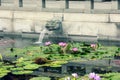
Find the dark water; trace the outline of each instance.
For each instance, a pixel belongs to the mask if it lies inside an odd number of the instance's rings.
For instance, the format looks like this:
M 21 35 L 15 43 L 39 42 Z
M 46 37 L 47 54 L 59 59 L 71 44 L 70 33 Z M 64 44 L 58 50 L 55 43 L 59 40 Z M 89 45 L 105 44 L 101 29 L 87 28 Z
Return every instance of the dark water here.
M 33 43 L 37 40 L 35 39 L 31 39 L 18 37 L 15 38 L 11 37 L 3 37 L 5 38 L 0 38 L 0 53 L 2 53 L 8 49 L 9 48 L 23 48 L 28 46 L 33 45 Z

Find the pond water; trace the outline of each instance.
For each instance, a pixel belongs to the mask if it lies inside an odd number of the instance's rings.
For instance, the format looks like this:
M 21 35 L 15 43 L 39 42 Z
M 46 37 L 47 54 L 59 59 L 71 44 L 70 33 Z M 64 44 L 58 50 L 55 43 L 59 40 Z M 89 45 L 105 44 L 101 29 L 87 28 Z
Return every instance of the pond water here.
M 1 37 L 0 40 L 0 53 L 4 54 L 4 52 L 7 53 L 5 52 L 9 53 L 10 51 L 11 50 L 6 48 L 23 48 L 28 46 L 35 45 L 34 43 L 37 41 L 38 41 L 39 38 L 30 38 L 16 37 Z M 83 75 L 87 72 L 85 67 L 83 64 L 82 67 L 80 63 L 76 63 L 75 62 L 76 66 L 72 63 L 68 65 L 66 65 L 67 67 L 66 72 L 69 72 L 69 74 L 73 73 L 75 70 L 75 72 L 79 71 L 79 74 L 82 75 Z M 102 41 L 99 40 L 100 43 L 106 45 L 110 46 L 111 45 L 115 45 L 120 46 L 118 44 L 120 43 L 116 42 L 107 41 L 103 40 L 105 41 L 101 40 Z M 57 74 L 57 73 L 61 73 L 61 68 L 54 69 L 50 68 L 47 67 L 45 70 L 45 72 L 53 72 Z M 100 73 L 103 72 L 107 72 L 105 71 L 100 71 L 98 68 L 96 69 L 97 68 L 93 69 L 93 71 L 97 71 L 97 69 Z M 54 41 L 58 41 L 58 42 L 62 40 L 63 39 L 53 38 Z M 50 38 L 46 39 L 42 41 L 44 42 L 50 39 Z M 101 62 L 103 61 L 98 61 L 103 63 L 106 61 Z M 57 80 L 55 79 L 50 79 L 53 80 Z M 97 63 L 99 62 L 95 62 L 95 64 Z M 39 44 L 38 46 L 40 46 Z
M 32 45 L 33 45 L 33 43 L 37 40 L 35 39 L 31 39 L 18 37 L 3 37 L 5 38 L 0 38 L 0 53 L 4 53 L 2 52 L 6 51 L 7 48 L 21 48 L 26 47 Z
M 17 37 L 11 36 L 13 37 L 6 36 L 8 37 L 0 37 L 0 53 L 1 53 L 5 50 L 7 49 L 5 48 L 21 48 L 33 45 L 36 45 L 34 44 L 37 40 L 38 41 L 39 38 L 29 38 Z M 99 43 L 106 46 L 120 46 L 120 41 L 114 41 L 102 40 L 98 40 Z M 58 43 L 57 42 L 63 41 L 67 41 L 65 42 L 70 41 L 65 38 L 61 38 L 53 37 L 55 38 L 51 37 L 53 38 L 47 38 L 43 39 L 43 42 L 47 41 L 51 40 L 50 41 Z M 92 43 L 91 41 L 90 43 Z

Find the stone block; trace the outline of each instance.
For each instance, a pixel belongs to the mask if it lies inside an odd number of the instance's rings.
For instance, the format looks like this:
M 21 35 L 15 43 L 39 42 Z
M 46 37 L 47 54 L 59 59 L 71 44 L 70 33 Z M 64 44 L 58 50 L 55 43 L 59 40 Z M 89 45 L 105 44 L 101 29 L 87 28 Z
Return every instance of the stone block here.
M 73 13 L 65 13 L 64 16 L 64 21 L 75 21 L 88 22 L 108 22 L 108 14 L 87 14 Z
M 113 22 L 120 22 L 120 14 L 110 14 L 110 21 Z
M 32 20 L 26 20 L 28 19 L 24 20 L 16 19 L 14 21 L 14 31 L 17 32 L 31 32 L 31 28 L 33 25 L 33 24 Z
M 101 36 L 109 36 L 116 37 L 117 35 L 117 26 L 113 23 L 101 23 L 99 24 L 98 25 L 98 35 Z
M 54 13 L 48 12 L 36 12 L 35 15 L 34 19 L 37 20 L 45 21 L 49 21 L 49 20 L 53 19 L 54 15 Z
M 63 28 L 64 32 L 68 33 L 66 34 L 77 35 L 84 35 L 97 36 L 101 36 L 99 35 L 104 36 L 117 36 L 117 28 L 115 24 L 113 23 L 98 23 L 84 22 L 64 22 L 63 24 Z
M 11 27 L 12 23 L 11 24 L 11 19 L 0 19 L 0 30 L 7 31 L 11 31 Z
M 12 18 L 12 13 L 14 12 L 7 10 L 0 10 L 0 18 Z
M 45 30 L 45 26 L 46 22 L 44 21 L 35 21 L 34 23 L 35 31 L 36 33 L 40 33 L 44 28 Z
M 15 11 L 14 16 L 14 18 L 22 19 L 26 19 L 39 20 L 45 21 L 50 20 L 53 18 L 53 13 L 43 12 L 31 12 L 19 11 Z
M 15 11 L 14 14 L 14 18 L 17 19 L 34 19 L 35 13 L 34 12 L 30 12 L 20 11 Z
M 96 25 L 98 24 L 96 23 L 82 22 L 64 22 L 63 25 L 63 29 L 67 34 L 76 35 L 86 35 L 97 36 L 98 29 Z

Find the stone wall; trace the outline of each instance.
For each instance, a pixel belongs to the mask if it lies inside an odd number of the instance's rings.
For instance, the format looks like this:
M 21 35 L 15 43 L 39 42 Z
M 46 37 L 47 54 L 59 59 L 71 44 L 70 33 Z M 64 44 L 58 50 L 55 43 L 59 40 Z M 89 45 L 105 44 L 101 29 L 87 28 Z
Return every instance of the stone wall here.
M 46 12 L 42 12 L 22 11 L 18 11 L 4 10 L 0 10 L 0 31 L 9 32 L 31 32 L 40 33 L 43 29 L 45 25 L 46 21 L 50 20 L 54 18 L 58 18 L 63 16 L 63 20 L 64 19 L 62 23 L 64 31 L 64 32 L 69 34 L 70 35 L 82 35 L 95 36 L 99 37 L 100 36 L 105 36 L 120 37 L 120 24 L 119 26 L 120 20 L 120 14 L 98 14 L 76 13 L 60 13 Z

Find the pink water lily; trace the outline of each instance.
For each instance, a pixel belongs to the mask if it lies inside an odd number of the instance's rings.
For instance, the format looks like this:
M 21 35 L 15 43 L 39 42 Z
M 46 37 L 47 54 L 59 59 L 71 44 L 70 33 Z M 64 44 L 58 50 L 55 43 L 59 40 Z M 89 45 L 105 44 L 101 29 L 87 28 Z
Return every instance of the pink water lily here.
M 96 73 L 96 77 L 95 75 L 94 80 L 101 80 L 100 75 L 99 77 Z
M 101 80 L 100 76 L 96 74 L 94 72 L 89 74 L 89 78 L 93 80 Z
M 92 48 L 96 47 L 96 44 L 92 44 L 90 45 Z
M 64 42 L 60 42 L 59 45 L 59 46 L 64 47 L 68 44 Z
M 46 47 L 47 46 L 51 45 L 51 42 L 49 41 L 47 42 L 45 42 Z
M 72 48 L 72 51 L 77 52 L 78 50 L 78 48 Z
M 74 78 L 78 78 L 78 74 L 77 73 L 73 73 L 72 75 Z
M 89 74 L 89 78 L 92 79 L 94 78 L 96 74 L 94 72 Z

